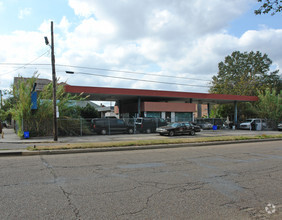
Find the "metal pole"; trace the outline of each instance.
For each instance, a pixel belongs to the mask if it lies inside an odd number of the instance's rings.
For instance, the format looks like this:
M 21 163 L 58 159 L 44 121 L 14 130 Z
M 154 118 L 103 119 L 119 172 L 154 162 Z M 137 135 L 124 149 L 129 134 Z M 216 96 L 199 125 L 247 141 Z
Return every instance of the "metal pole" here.
M 53 131 L 54 141 L 57 141 L 58 139 L 58 129 L 57 125 L 56 108 L 56 88 L 57 84 L 55 68 L 55 63 L 54 46 L 53 28 L 53 21 L 51 21 L 51 57 L 52 69 L 52 73 L 53 91 Z
M 236 114 L 238 114 L 238 110 L 237 107 L 238 109 L 237 105 L 237 101 L 235 101 L 234 104 L 234 125 L 237 126 L 238 119 L 238 115 Z
M 141 115 L 141 99 L 142 98 L 138 97 L 138 116 L 136 117 L 140 117 Z
M 210 118 L 210 109 L 211 111 L 210 107 L 210 103 L 208 103 L 207 106 L 207 110 L 208 118 Z
M 3 108 L 2 101 L 2 90 L 0 90 L 1 103 L 0 108 L 2 109 Z
M 80 136 L 82 136 L 82 118 L 80 116 Z

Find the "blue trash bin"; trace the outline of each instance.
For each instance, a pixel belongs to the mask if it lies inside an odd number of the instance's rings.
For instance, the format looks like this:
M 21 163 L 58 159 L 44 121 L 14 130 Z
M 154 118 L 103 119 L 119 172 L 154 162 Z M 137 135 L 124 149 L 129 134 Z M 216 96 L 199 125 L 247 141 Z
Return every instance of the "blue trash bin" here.
M 217 125 L 213 125 L 213 130 L 217 130 Z
M 29 131 L 25 131 L 24 134 L 24 138 L 27 139 L 31 136 L 29 136 Z

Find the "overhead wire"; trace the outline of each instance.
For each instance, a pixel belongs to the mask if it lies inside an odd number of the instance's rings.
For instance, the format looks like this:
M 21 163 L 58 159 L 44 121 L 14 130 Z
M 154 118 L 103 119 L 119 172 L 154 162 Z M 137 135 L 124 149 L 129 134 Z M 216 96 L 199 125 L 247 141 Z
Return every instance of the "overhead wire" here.
M 144 75 L 148 75 L 162 77 L 168 77 L 182 79 L 188 79 L 192 80 L 205 81 L 209 82 L 209 80 L 199 79 L 186 77 L 171 75 L 162 75 L 151 73 L 138 72 L 132 71 L 118 70 L 102 68 L 90 67 L 85 67 L 69 65 L 56 64 L 56 66 L 61 66 L 75 68 L 88 69 L 95 70 L 106 71 L 113 72 L 126 73 L 137 74 Z
M 29 65 L 30 65 L 34 62 L 39 59 L 43 56 L 48 53 L 50 53 L 50 49 L 48 50 L 33 60 L 28 63 L 24 64 L 22 64 L 22 66 L 17 68 L 17 69 L 12 70 L 4 73 L 1 73 L 0 75 L 4 75 L 8 74 L 12 72 L 14 72 L 20 69 L 24 68 Z
M 198 81 L 203 81 L 210 82 L 210 80 L 201 79 L 185 77 L 183 76 L 169 75 L 149 73 L 139 72 L 122 70 L 108 69 L 104 68 L 90 67 L 86 67 L 70 65 L 60 64 L 55 64 L 56 66 L 61 67 L 66 67 L 82 69 L 86 69 L 95 70 L 112 72 L 125 73 L 135 74 L 152 76 L 163 77 L 173 78 L 182 79 L 186 79 Z M 22 65 L 24 64 L 16 63 L 0 63 L 0 65 Z M 40 66 L 49 65 L 51 64 L 25 64 L 24 68 L 27 65 L 36 65 Z M 22 68 L 24 67 L 20 67 L 18 69 Z
M 75 72 L 76 74 L 91 75 L 103 77 L 107 77 L 112 78 L 128 80 L 139 81 L 154 83 L 166 84 L 173 85 L 189 86 L 193 87 L 191 86 L 198 87 L 202 87 L 209 88 L 210 86 L 195 85 L 179 83 L 165 82 L 150 80 L 139 79 L 133 78 L 124 77 L 112 76 L 99 74 L 91 73 L 79 72 Z M 72 71 L 65 71 L 70 73 Z
M 118 70 L 102 68 L 92 67 L 86 67 L 70 65 L 56 64 L 56 66 L 61 67 L 67 67 L 81 69 L 88 69 L 93 70 L 104 71 L 122 73 L 126 73 L 144 75 L 162 77 L 174 78 L 179 79 L 199 80 L 202 81 L 211 82 L 208 80 L 200 79 L 177 76 L 167 75 L 162 75 L 150 73 L 138 72 L 132 71 Z M 166 82 L 151 80 L 138 79 L 134 78 L 122 77 L 93 73 L 77 72 L 74 73 L 78 74 L 91 75 L 102 77 L 114 78 L 119 79 L 127 80 L 140 81 L 152 83 L 156 83 L 172 85 L 188 86 L 201 87 L 209 88 L 211 86 L 200 85 L 196 85 L 180 83 Z M 26 66 L 32 66 L 36 65 L 38 66 L 42 66 L 51 65 L 49 64 L 33 64 L 33 61 L 34 62 L 43 56 L 47 53 L 51 51 L 49 50 L 44 53 L 35 59 L 26 64 L 18 63 L 0 63 L 0 65 L 21 65 L 21 66 L 14 70 L 4 73 L 0 74 L 1 75 L 8 74 L 8 73 L 16 71 L 22 68 L 26 68 Z M 57 72 L 64 72 L 61 70 Z

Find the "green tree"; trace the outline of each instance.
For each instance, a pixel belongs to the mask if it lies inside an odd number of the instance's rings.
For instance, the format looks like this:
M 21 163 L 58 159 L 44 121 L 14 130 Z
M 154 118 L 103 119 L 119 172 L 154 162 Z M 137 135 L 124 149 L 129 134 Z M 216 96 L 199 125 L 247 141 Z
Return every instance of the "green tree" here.
M 232 104 L 222 104 L 220 105 L 216 105 L 212 107 L 211 113 L 211 117 L 216 118 L 225 118 L 229 117 L 229 118 L 232 122 L 234 119 L 234 105 Z M 238 103 L 238 112 L 239 118 L 238 116 L 239 121 L 242 121 L 248 118 L 253 118 L 258 117 L 258 114 L 256 108 L 250 103 Z
M 57 87 L 56 91 L 57 103 L 58 109 L 59 107 L 60 118 L 70 118 L 68 117 L 76 118 L 80 117 L 80 109 L 75 105 L 73 105 L 72 100 L 84 100 L 88 97 L 83 98 L 82 95 L 84 94 L 76 95 L 72 95 L 68 93 L 65 93 L 64 86 L 63 84 L 59 84 Z M 38 109 L 42 110 L 43 112 L 41 113 L 48 112 L 52 115 L 53 113 L 53 104 L 51 100 L 53 99 L 53 85 L 54 84 L 50 83 L 49 84 L 45 86 L 39 96 L 39 100 L 41 100 L 39 103 Z M 48 108 L 48 111 L 44 111 L 47 110 Z
M 259 9 L 258 9 L 254 11 L 256 15 L 259 15 L 263 13 L 263 14 L 267 14 L 271 12 L 271 15 L 273 15 L 277 13 L 282 11 L 282 0 L 256 0 L 261 3 L 263 3 L 262 4 Z
M 99 114 L 97 110 L 92 106 L 91 106 L 88 102 L 86 106 L 81 108 L 80 113 L 81 117 L 86 118 L 84 119 L 97 118 L 99 117 Z
M 16 104 L 12 110 L 13 117 L 16 121 L 18 126 L 18 135 L 22 137 L 25 130 L 29 130 L 32 136 L 37 136 L 52 134 L 53 101 L 52 103 L 52 83 L 49 84 L 42 89 L 44 90 L 40 92 L 37 99 L 37 110 L 31 110 L 32 103 L 31 102 L 31 93 L 33 89 L 34 84 L 39 76 L 35 74 L 32 78 L 19 80 L 17 84 L 13 86 L 13 93 Z M 64 92 L 64 84 L 57 85 L 57 90 L 56 94 L 57 98 L 57 105 L 59 109 L 60 115 L 60 119 L 68 119 L 73 117 L 80 118 L 80 112 L 77 107 L 70 104 L 71 100 L 83 100 L 82 94 L 74 96 Z M 61 129 L 58 125 L 58 129 L 64 130 L 64 124 L 61 124 Z
M 257 106 L 259 117 L 264 118 L 270 119 L 276 122 L 276 123 L 282 120 L 282 92 L 281 90 L 279 95 L 279 93 L 277 94 L 275 90 L 271 91 L 270 89 L 266 89 L 266 91 L 264 92 L 259 92 L 258 98 L 259 96 L 259 101 L 257 104 Z
M 23 124 L 23 120 L 31 120 L 32 113 L 31 110 L 31 92 L 33 88 L 33 86 L 36 81 L 36 77 L 34 75 L 33 77 L 26 81 L 22 79 L 23 80 L 19 80 L 17 84 L 13 86 L 13 95 L 15 99 L 15 103 L 16 103 L 13 109 L 11 109 L 12 114 L 15 121 L 16 121 L 18 134 L 21 138 L 23 135 L 24 130 L 22 126 Z
M 4 121 L 8 121 L 10 124 L 12 116 L 10 110 L 11 112 L 11 110 L 15 104 L 15 100 L 13 96 L 11 96 L 12 94 L 12 90 L 4 90 L 4 95 L 8 95 L 9 97 L 5 99 L 3 99 L 2 106 L 2 108 L 0 110 L 0 120 Z
M 242 53 L 238 51 L 234 51 L 232 54 L 227 56 L 224 61 L 218 64 L 218 72 L 217 76 L 213 76 L 211 84 L 210 93 L 222 94 L 245 95 L 254 96 L 258 95 L 258 91 L 263 91 L 267 88 L 273 89 L 277 89 L 277 90 L 281 88 L 281 82 L 280 78 L 278 74 L 279 70 L 269 71 L 272 64 L 271 58 L 270 60 L 266 54 L 261 54 L 259 51 L 255 52 L 246 52 Z

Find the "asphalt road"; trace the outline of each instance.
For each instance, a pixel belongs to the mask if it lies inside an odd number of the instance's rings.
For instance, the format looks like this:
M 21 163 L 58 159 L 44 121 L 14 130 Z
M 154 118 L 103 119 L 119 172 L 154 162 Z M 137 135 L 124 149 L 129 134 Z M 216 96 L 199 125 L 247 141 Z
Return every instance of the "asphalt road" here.
M 222 145 L 213 146 L 150 150 L 62 155 L 22 157 L 3 157 L 0 161 L 0 189 L 0 219 L 241 219 L 282 219 L 282 141 L 273 141 L 258 143 Z

